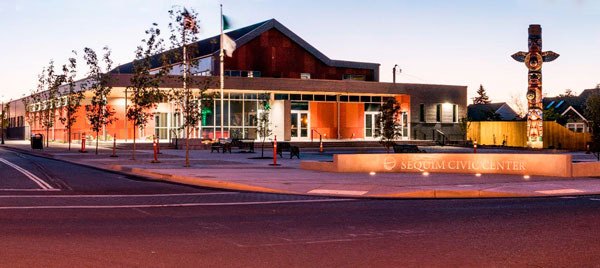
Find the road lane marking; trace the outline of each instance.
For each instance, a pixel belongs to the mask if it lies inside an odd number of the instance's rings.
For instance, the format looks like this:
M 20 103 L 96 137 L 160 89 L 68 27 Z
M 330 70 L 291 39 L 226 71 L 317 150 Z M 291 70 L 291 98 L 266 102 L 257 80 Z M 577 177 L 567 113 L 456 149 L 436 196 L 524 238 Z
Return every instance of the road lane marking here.
M 15 169 L 23 174 L 38 185 L 41 188 L 47 190 L 55 190 L 55 188 L 50 185 L 49 184 L 30 172 L 22 168 L 17 165 L 12 163 L 7 160 L 0 158 L 0 162 L 1 162 Z
M 600 199 L 596 198 L 590 198 L 590 200 L 595 201 L 600 201 Z
M 125 194 L 103 195 L 0 195 L 0 198 L 102 198 L 125 197 L 161 197 L 184 196 L 197 196 L 214 195 L 218 195 L 239 194 L 239 192 L 213 192 L 209 193 L 184 193 L 162 194 L 133 194 L 129 195 Z M 40 189 L 34 189 L 39 190 Z
M 356 199 L 311 199 L 307 200 L 300 200 L 278 201 L 262 201 L 250 202 L 208 203 L 189 203 L 167 204 L 137 205 L 76 205 L 54 206 L 20 206 L 22 207 L 14 206 L 0 207 L 0 210 L 17 210 L 40 209 L 108 209 L 131 208 L 157 208 L 180 207 L 188 207 L 211 206 L 223 206 L 246 205 L 258 205 L 281 204 L 306 203 L 333 202 L 354 201 Z
M 345 195 L 363 195 L 367 193 L 369 191 L 363 191 L 343 190 L 338 190 L 320 189 L 315 189 L 308 192 L 306 193 L 313 194 L 326 194 Z
M 582 193 L 585 191 L 574 189 L 556 189 L 552 190 L 547 190 L 535 191 L 536 193 L 549 194 L 547 195 L 556 194 L 567 194 L 578 193 Z

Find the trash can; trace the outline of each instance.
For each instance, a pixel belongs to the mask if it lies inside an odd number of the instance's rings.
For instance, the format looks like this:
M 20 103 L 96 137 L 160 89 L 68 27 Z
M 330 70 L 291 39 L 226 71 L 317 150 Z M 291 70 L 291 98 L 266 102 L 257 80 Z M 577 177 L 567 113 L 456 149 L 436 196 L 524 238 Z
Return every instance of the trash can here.
M 38 149 L 43 150 L 43 135 L 41 134 L 36 134 L 32 136 L 31 137 L 31 148 L 34 149 Z

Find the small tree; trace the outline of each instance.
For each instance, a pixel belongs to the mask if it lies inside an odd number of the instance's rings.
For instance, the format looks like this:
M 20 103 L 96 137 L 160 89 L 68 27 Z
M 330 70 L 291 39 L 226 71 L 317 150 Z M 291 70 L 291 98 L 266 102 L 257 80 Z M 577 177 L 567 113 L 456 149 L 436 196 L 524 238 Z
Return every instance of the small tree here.
M 261 140 L 261 158 L 264 158 L 264 145 L 267 137 L 271 136 L 273 131 L 271 127 L 272 125 L 270 121 L 270 109 L 271 109 L 269 101 L 271 96 L 267 93 L 264 93 L 259 96 L 260 107 L 257 125 L 257 132 Z
M 56 119 L 56 114 L 59 103 L 59 88 L 66 78 L 62 75 L 56 74 L 53 60 L 51 60 L 47 68 L 44 69 L 39 81 L 41 83 L 39 88 L 42 90 L 39 93 L 44 103 L 40 119 L 42 128 L 46 131 L 46 147 L 49 147 L 49 135 L 50 129 L 54 128 Z
M 397 138 L 402 137 L 401 113 L 400 112 L 401 107 L 395 98 L 391 97 L 390 96 L 380 108 L 380 113 L 379 117 L 377 121 L 378 125 L 375 132 L 376 136 L 380 138 L 380 142 L 386 149 L 389 154 L 390 147 L 394 145 Z
M 211 77 L 203 77 L 200 79 L 193 79 L 189 66 L 196 66 L 199 60 L 189 52 L 197 51 L 197 42 L 199 38 L 199 24 L 197 18 L 197 13 L 192 9 L 178 8 L 169 10 L 171 21 L 168 25 L 171 33 L 170 39 L 172 47 L 173 54 L 168 56 L 182 67 L 182 72 L 181 81 L 184 88 L 177 88 L 170 91 L 170 99 L 175 105 L 177 111 L 182 113 L 183 121 L 181 126 L 184 130 L 185 136 L 185 167 L 190 167 L 189 156 L 189 139 L 192 132 L 200 123 L 202 117 L 200 103 L 212 103 L 215 94 L 208 94 L 207 91 L 212 82 Z
M 84 97 L 82 89 L 77 91 L 75 81 L 77 72 L 76 68 L 77 64 L 76 58 L 70 57 L 68 65 L 63 65 L 63 76 L 66 77 L 66 81 L 68 89 L 66 95 L 67 100 L 64 109 L 59 119 L 64 126 L 67 131 L 68 139 L 68 150 L 71 151 L 72 135 L 72 126 L 76 123 L 77 119 L 77 112 L 81 106 L 81 102 Z M 75 51 L 71 51 L 76 55 L 77 55 Z
M 9 111 L 9 107 L 8 103 L 4 103 L 3 101 L 2 107 L 0 113 L 0 122 L 1 140 L 1 144 L 5 144 L 5 138 L 6 134 L 5 133 L 6 129 L 8 126 L 8 120 L 7 115 Z
M 488 96 L 487 95 L 486 91 L 482 85 L 480 85 L 480 86 L 476 93 L 477 93 L 477 96 L 473 98 L 473 104 L 487 104 L 491 103 Z
M 107 98 L 112 88 L 111 83 L 111 75 L 103 72 L 98 59 L 97 55 L 93 49 L 85 47 L 84 52 L 84 58 L 89 68 L 88 79 L 90 80 L 86 83 L 85 88 L 91 90 L 93 94 L 90 104 L 85 106 L 86 116 L 91 125 L 91 129 L 96 135 L 96 144 L 95 153 L 98 154 L 98 149 L 99 131 L 108 125 L 112 124 L 117 119 L 114 117 L 115 111 L 107 103 Z M 102 48 L 105 52 L 102 59 L 105 65 L 106 73 L 110 70 L 112 65 L 112 61 L 110 58 L 111 52 L 108 47 Z
M 600 162 L 600 94 L 597 90 L 597 92 L 589 96 L 586 102 L 586 109 L 585 109 L 588 120 L 591 125 L 592 139 L 592 143 L 591 150 L 597 157 Z
M 459 119 L 459 123 L 461 134 L 463 138 L 463 139 L 470 140 L 470 139 L 471 138 L 467 137 L 471 126 L 471 122 L 470 118 L 464 117 L 463 117 Z
M 152 27 L 145 32 L 149 37 L 142 40 L 142 45 L 138 46 L 135 52 L 136 59 L 133 63 L 133 75 L 130 80 L 131 84 L 127 89 L 131 89 L 132 93 L 131 100 L 132 105 L 127 108 L 127 116 L 128 120 L 132 121 L 134 126 L 134 131 L 132 155 L 132 159 L 135 160 L 136 142 L 136 133 L 137 128 L 144 128 L 153 114 L 149 111 L 157 106 L 157 105 L 166 95 L 159 89 L 161 80 L 170 70 L 166 54 L 160 54 L 163 62 L 162 67 L 156 74 L 151 74 L 153 56 L 163 52 L 163 39 L 159 38 L 160 32 L 155 22 Z

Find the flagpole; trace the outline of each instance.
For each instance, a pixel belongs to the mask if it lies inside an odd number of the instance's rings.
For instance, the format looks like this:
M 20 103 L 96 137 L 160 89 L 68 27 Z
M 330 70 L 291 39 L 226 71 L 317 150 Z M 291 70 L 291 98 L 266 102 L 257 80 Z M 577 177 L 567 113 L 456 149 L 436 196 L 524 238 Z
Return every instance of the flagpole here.
M 220 15 L 221 25 L 220 46 L 220 50 L 219 54 L 220 60 L 220 115 L 221 113 L 220 122 L 220 137 L 224 139 L 224 83 L 224 62 L 223 39 L 223 21 L 222 4 L 220 4 Z

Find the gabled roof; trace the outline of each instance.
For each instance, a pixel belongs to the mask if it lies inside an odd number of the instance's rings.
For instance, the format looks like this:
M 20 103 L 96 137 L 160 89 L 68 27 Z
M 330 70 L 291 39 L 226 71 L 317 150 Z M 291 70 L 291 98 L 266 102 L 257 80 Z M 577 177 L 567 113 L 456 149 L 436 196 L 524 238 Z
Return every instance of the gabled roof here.
M 239 47 L 258 37 L 263 33 L 273 28 L 278 30 L 286 36 L 306 50 L 318 59 L 328 66 L 337 67 L 368 69 L 378 70 L 380 64 L 376 63 L 356 62 L 350 61 L 334 60 L 329 58 L 286 27 L 274 19 L 264 21 L 225 33 L 236 42 L 236 46 Z M 196 42 L 196 50 L 192 52 L 191 58 L 198 58 L 210 56 L 218 56 L 220 45 L 220 36 L 216 35 Z M 111 73 L 133 73 L 133 62 L 122 65 L 112 70 Z M 161 64 L 159 55 L 155 55 L 152 60 L 152 68 L 158 68 Z M 179 51 L 181 48 L 177 48 Z
M 499 113 L 500 120 L 514 120 L 519 118 L 518 114 L 505 102 L 501 102 L 497 103 L 479 104 L 474 104 L 468 105 L 467 110 L 467 118 L 472 121 L 485 121 L 490 120 L 490 117 L 499 112 L 499 110 L 503 109 L 507 112 Z M 502 115 L 505 114 L 512 118 L 503 118 Z
M 570 107 L 575 110 L 580 114 L 583 114 L 585 109 L 585 104 L 588 98 L 592 94 L 600 94 L 600 88 L 595 88 L 591 89 L 586 89 L 578 96 L 560 97 L 562 96 L 552 97 L 547 97 L 542 100 L 544 110 L 552 109 L 556 112 L 560 114 L 564 114 Z

